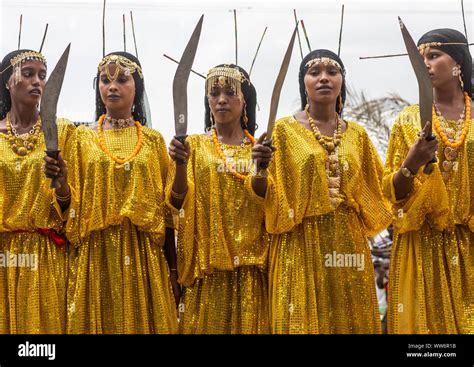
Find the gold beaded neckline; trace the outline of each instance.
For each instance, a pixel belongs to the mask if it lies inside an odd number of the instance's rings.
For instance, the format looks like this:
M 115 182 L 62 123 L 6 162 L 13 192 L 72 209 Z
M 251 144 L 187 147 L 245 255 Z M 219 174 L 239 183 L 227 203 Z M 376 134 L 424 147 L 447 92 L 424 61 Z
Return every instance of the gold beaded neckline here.
M 323 136 L 317 126 L 314 120 L 309 113 L 309 105 L 306 105 L 305 110 L 306 115 L 314 134 L 315 138 L 324 149 L 326 153 L 326 160 L 325 165 L 328 184 L 329 198 L 332 206 L 334 209 L 337 205 L 341 183 L 341 179 L 339 163 L 339 147 L 342 137 L 342 123 L 338 115 L 336 113 L 336 128 L 332 138 L 330 137 Z

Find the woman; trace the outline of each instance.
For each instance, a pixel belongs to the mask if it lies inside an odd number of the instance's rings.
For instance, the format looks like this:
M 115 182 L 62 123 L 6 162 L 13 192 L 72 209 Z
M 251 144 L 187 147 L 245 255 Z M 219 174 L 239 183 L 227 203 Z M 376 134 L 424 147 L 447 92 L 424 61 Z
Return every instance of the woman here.
M 471 68 L 472 60 L 465 37 L 459 32 L 452 29 L 437 29 L 427 33 L 419 40 L 418 45 L 432 80 L 434 101 L 433 110 L 433 131 L 437 139 L 430 141 L 424 138 L 427 129 L 421 130 L 418 104 L 408 107 L 401 112 L 392 128 L 383 181 L 384 194 L 391 200 L 395 217 L 394 227 L 395 231 L 391 259 L 388 308 L 389 333 L 474 333 L 473 283 L 474 217 L 474 136 L 471 117 Z M 430 175 L 424 174 L 422 168 L 437 155 L 438 159 Z
M 374 283 L 374 271 L 371 265 L 371 255 L 367 237 L 372 236 L 387 227 L 391 217 L 385 206 L 379 181 L 382 175 L 382 166 L 378 155 L 365 130 L 355 122 L 342 120 L 341 115 L 346 95 L 344 66 L 339 57 L 329 50 L 316 50 L 309 53 L 300 64 L 299 80 L 302 110 L 293 116 L 283 118 L 276 122 L 272 136 L 276 151 L 269 167 L 268 179 L 254 179 L 254 189 L 265 194 L 265 221 L 267 231 L 273 235 L 270 252 L 269 279 L 272 333 L 381 333 Z M 259 144 L 254 147 L 253 158 L 259 162 L 270 162 L 270 148 Z
M 43 160 L 45 145 L 41 120 L 38 108 L 46 82 L 46 60 L 41 53 L 25 49 L 12 52 L 5 56 L 1 64 L 0 105 L 0 198 L 0 333 L 18 333 L 22 334 L 37 333 L 64 333 L 66 326 L 66 287 L 68 263 L 65 241 L 58 233 L 62 228 L 62 210 L 68 207 L 70 192 L 67 183 L 67 170 L 60 154 L 54 176 L 58 177 L 62 188 L 50 189 L 50 180 L 43 174 Z M 67 120 L 58 119 L 59 148 L 63 150 L 74 129 L 74 125 Z
M 267 261 L 268 243 L 264 228 L 262 199 L 250 190 L 251 178 L 248 173 L 251 163 L 251 147 L 255 142 L 253 136 L 255 128 L 256 92 L 246 71 L 235 65 L 219 65 L 209 71 L 206 79 L 205 124 L 208 131 L 205 135 L 191 135 L 183 145 L 175 138 L 171 141 L 169 152 L 172 159 L 177 162 L 175 172 L 171 173 L 168 193 L 169 205 L 179 217 L 178 254 L 179 283 L 184 286 L 180 317 L 180 328 L 183 333 L 240 334 L 269 333 L 266 265 Z
M 177 329 L 177 316 L 170 279 L 175 283 L 176 298 L 179 299 L 176 269 L 173 230 L 166 227 L 172 227 L 164 199 L 164 193 L 169 161 L 164 140 L 158 132 L 142 126 L 145 122 L 142 99 L 144 91 L 143 73 L 138 59 L 126 52 L 114 52 L 104 57 L 99 64 L 96 85 L 96 117 L 98 121 L 92 129 L 84 126 L 78 127 L 70 149 L 67 153 L 73 192 L 67 225 L 67 235 L 71 242 L 71 273 L 68 290 L 68 333 L 175 333 Z

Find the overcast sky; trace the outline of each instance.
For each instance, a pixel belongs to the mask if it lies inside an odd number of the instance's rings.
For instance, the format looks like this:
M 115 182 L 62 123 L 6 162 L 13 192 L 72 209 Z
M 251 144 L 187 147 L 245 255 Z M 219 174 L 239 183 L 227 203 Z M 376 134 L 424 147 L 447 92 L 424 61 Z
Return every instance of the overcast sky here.
M 128 11 L 133 10 L 139 58 L 143 67 L 146 87 L 151 107 L 153 127 L 161 132 L 168 143 L 174 132 L 172 86 L 176 65 L 163 57 L 163 53 L 179 59 L 200 15 L 205 14 L 203 29 L 193 69 L 204 74 L 216 64 L 235 62 L 234 26 L 232 9 L 237 9 L 238 33 L 238 61 L 248 72 L 264 27 L 268 26 L 251 78 L 257 89 L 260 110 L 257 117 L 260 126 L 257 135 L 265 131 L 272 89 L 294 26 L 293 7 L 297 10 L 298 19 L 304 19 L 312 49 L 327 48 L 337 52 L 341 10 L 341 4 L 345 3 L 345 12 L 341 56 L 347 70 L 347 81 L 353 88 L 364 91 L 371 97 L 380 97 L 394 91 L 412 103 L 417 102 L 419 88 L 407 57 L 373 60 L 359 60 L 359 56 L 405 52 L 396 16 L 401 16 L 416 42 L 421 35 L 431 29 L 443 27 L 455 28 L 463 32 L 460 0 L 400 1 L 365 1 L 347 0 L 343 2 L 314 0 L 309 1 L 197 1 L 130 1 L 108 0 L 106 20 L 106 52 L 123 50 L 122 13 L 127 14 L 127 51 L 134 52 Z M 43 52 L 47 59 L 51 70 L 68 43 L 72 42 L 68 67 L 58 108 L 58 115 L 77 121 L 92 121 L 94 109 L 94 91 L 92 87 L 98 64 L 102 56 L 102 0 L 76 1 L 38 1 L 0 0 L 0 51 L 2 58 L 8 52 L 17 48 L 19 15 L 23 13 L 22 48 L 39 49 L 45 24 L 49 22 L 49 29 Z M 299 100 L 297 74 L 301 57 L 297 42 L 281 96 L 277 117 L 292 114 L 298 107 Z M 203 128 L 204 105 L 204 79 L 191 74 L 188 85 L 189 133 L 201 133 Z M 472 0 L 464 0 L 468 35 L 471 43 L 474 38 Z M 306 42 L 302 39 L 303 54 L 308 52 Z

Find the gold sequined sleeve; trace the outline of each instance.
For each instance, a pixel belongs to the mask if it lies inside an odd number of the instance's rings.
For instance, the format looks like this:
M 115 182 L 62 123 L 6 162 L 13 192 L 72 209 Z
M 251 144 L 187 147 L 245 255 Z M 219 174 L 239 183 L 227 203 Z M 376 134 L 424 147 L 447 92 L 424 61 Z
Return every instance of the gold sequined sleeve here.
M 73 141 L 73 137 L 75 132 L 75 125 L 71 121 L 64 119 L 58 119 L 57 123 L 58 127 L 59 147 L 61 151 L 61 154 L 68 168 L 69 164 L 66 158 L 67 152 L 69 148 L 69 144 Z M 65 223 L 69 214 L 69 208 L 63 212 L 57 200 L 55 195 L 53 193 L 52 198 L 52 204 L 55 210 L 53 215 Z M 70 186 L 71 195 L 75 195 L 73 187 Z
M 188 188 L 184 201 L 179 211 L 172 205 L 171 194 L 176 168 L 176 163 L 171 163 L 169 171 L 166 189 L 166 202 L 168 207 L 172 214 L 174 220 L 175 226 L 178 230 L 177 248 L 178 270 L 180 283 L 188 285 L 192 284 L 194 277 L 194 270 L 197 266 L 196 262 L 198 256 L 197 249 L 194 245 L 194 229 L 196 224 L 195 189 L 194 183 L 195 181 L 194 173 L 195 161 L 195 144 L 191 135 L 187 140 L 191 148 L 190 154 L 187 165 L 187 184 Z
M 265 216 L 266 228 L 269 233 L 275 234 L 287 232 L 300 223 L 306 217 L 325 214 L 333 210 L 330 204 L 326 174 L 322 150 L 314 152 L 313 146 L 301 137 L 301 131 L 297 131 L 293 117 L 286 117 L 277 121 L 272 134 L 273 144 L 276 148 L 273 158 L 269 166 L 269 175 L 267 191 L 265 199 Z
M 449 207 L 447 195 L 439 168 L 437 164 L 433 164 L 433 172 L 429 175 L 425 175 L 421 168 L 414 180 L 412 192 L 406 197 L 401 200 L 396 200 L 393 179 L 406 157 L 410 148 L 415 142 L 417 138 L 417 134 L 420 130 L 419 110 L 418 106 L 411 106 L 404 109 L 397 118 L 392 128 L 382 182 L 384 195 L 390 200 L 394 226 L 398 233 L 419 230 L 423 224 L 425 220 L 429 220 L 437 229 L 445 229 L 449 224 Z
M 8 232 L 18 230 L 34 230 L 40 228 L 50 228 L 60 231 L 63 226 L 62 217 L 55 206 L 54 189 L 50 188 L 50 179 L 46 178 L 42 169 L 45 148 L 44 135 L 40 133 L 36 147 L 29 155 L 21 157 L 14 153 L 5 134 L 0 134 L 0 182 L 3 182 L 0 186 L 0 232 Z M 74 126 L 70 121 L 61 118 L 57 120 L 58 126 L 58 141 L 59 149 L 63 150 L 69 137 L 74 130 Z
M 357 172 L 353 172 L 356 176 L 352 179 L 353 185 L 346 184 L 346 201 L 357 210 L 364 226 L 364 232 L 366 236 L 374 236 L 387 227 L 391 222 L 391 215 L 389 209 L 389 203 L 385 198 L 382 191 L 381 183 L 383 175 L 383 166 L 378 153 L 364 128 L 357 124 L 358 136 L 358 144 L 360 164 L 361 169 Z

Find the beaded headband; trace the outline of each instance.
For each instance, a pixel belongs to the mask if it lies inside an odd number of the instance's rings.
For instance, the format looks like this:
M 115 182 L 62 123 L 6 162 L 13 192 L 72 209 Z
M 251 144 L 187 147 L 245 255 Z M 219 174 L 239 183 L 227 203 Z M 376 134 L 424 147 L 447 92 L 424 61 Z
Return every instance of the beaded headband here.
M 344 76 L 345 72 L 344 71 L 338 62 L 328 57 L 319 57 L 321 58 L 316 58 L 309 61 L 305 64 L 305 67 L 308 68 L 313 67 L 311 66 L 317 65 L 321 63 L 326 66 L 331 65 L 339 69 L 339 70 Z
M 98 67 L 99 73 L 105 71 L 107 76 L 110 81 L 115 81 L 121 70 L 127 77 L 138 71 L 139 78 L 143 79 L 143 73 L 141 67 L 137 63 L 132 61 L 125 57 L 120 55 L 116 55 L 112 54 L 107 56 L 102 59 Z M 110 72 L 109 65 L 111 64 L 117 65 L 113 76 Z
M 15 85 L 21 82 L 21 68 L 23 64 L 28 61 L 38 61 L 42 63 L 47 67 L 47 63 L 45 58 L 40 52 L 34 51 L 27 51 L 20 53 L 11 59 L 10 60 L 10 64 L 4 69 L 0 72 L 2 74 L 11 67 L 14 69 L 13 74 L 13 81 Z
M 438 47 L 446 45 L 463 45 L 468 46 L 468 44 L 461 42 L 430 42 L 428 43 L 424 43 L 418 46 L 418 49 L 423 55 L 429 48 L 434 47 Z
M 225 86 L 230 86 L 236 96 L 241 94 L 241 84 L 246 81 L 250 86 L 250 82 L 245 76 L 242 72 L 237 69 L 227 66 L 222 67 L 217 67 L 210 69 L 207 75 L 206 81 L 207 89 L 207 94 L 210 95 L 214 87 L 218 86 L 222 88 Z

